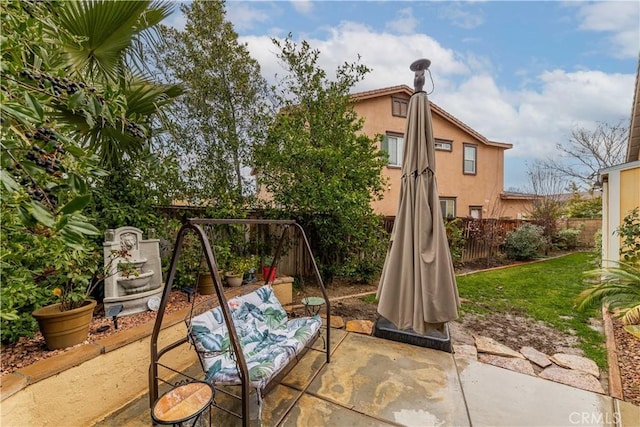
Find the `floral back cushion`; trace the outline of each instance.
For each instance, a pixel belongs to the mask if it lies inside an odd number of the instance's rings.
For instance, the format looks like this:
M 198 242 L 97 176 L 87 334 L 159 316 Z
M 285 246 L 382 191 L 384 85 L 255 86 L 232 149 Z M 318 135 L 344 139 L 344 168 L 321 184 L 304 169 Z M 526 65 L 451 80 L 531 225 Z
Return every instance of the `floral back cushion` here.
M 276 297 L 270 285 L 266 285 L 249 294 L 233 298 L 227 302 L 243 349 L 248 345 L 250 351 L 256 342 L 258 333 L 264 334 L 265 330 L 285 330 L 287 326 L 287 314 Z M 219 352 L 229 350 L 230 343 L 221 308 L 217 307 L 192 318 L 191 323 L 191 335 L 198 352 Z
M 288 359 L 299 353 L 319 329 L 321 322 L 319 316 L 288 321 L 286 313 L 277 299 L 270 285 L 265 285 L 252 293 L 231 299 L 228 303 L 234 323 L 249 370 L 250 378 L 253 385 L 260 388 L 274 375 L 285 366 Z M 204 352 L 203 363 L 207 381 L 231 383 L 240 383 L 239 375 L 233 355 L 230 351 L 230 340 L 220 307 L 216 308 L 193 318 L 191 324 L 191 338 L 198 351 Z

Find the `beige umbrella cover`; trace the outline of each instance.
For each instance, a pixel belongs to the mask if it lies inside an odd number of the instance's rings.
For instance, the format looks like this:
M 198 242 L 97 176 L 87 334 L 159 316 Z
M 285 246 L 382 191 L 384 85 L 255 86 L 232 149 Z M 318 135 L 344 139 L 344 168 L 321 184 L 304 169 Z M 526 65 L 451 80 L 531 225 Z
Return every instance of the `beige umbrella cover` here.
M 458 317 L 459 300 L 454 271 L 441 212 L 435 175 L 435 156 L 431 112 L 426 92 L 416 92 L 409 101 L 405 138 L 399 206 L 391 236 L 390 246 L 385 261 L 377 293 L 379 314 L 392 322 L 400 330 L 411 328 L 418 333 L 424 335 L 438 324 L 454 320 Z

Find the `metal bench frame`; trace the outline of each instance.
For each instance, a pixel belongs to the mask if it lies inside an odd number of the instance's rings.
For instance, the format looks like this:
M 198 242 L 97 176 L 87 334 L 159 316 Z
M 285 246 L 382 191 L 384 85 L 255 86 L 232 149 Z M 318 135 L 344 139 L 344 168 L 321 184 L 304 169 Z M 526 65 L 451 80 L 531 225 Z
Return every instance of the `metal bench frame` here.
M 208 269 L 214 279 L 216 293 L 230 337 L 231 345 L 236 356 L 236 361 L 242 382 L 241 386 L 242 414 L 243 426 L 249 426 L 250 400 L 250 386 L 248 369 L 233 322 L 216 263 L 215 256 L 206 232 L 203 227 L 214 225 L 279 225 L 284 227 L 277 246 L 272 267 L 279 258 L 288 229 L 292 227 L 298 231 L 310 256 L 315 274 L 326 303 L 326 339 L 325 343 L 326 363 L 330 363 L 330 305 L 328 296 L 304 230 L 299 224 L 292 220 L 234 219 L 210 219 L 195 218 L 186 220 L 178 232 L 166 281 L 151 337 L 151 361 L 149 369 L 149 403 L 151 408 L 158 397 L 159 382 L 168 382 L 158 377 L 158 367 L 161 366 L 186 377 L 186 375 L 161 363 L 160 358 L 167 353 L 183 344 L 188 342 L 187 336 L 167 345 L 163 348 L 158 349 L 158 342 L 166 307 L 174 280 L 179 257 L 183 248 L 184 238 L 188 232 L 194 232 L 199 238 L 205 253 Z M 281 378 L 277 375 L 274 382 Z M 237 415 L 231 411 L 224 411 Z

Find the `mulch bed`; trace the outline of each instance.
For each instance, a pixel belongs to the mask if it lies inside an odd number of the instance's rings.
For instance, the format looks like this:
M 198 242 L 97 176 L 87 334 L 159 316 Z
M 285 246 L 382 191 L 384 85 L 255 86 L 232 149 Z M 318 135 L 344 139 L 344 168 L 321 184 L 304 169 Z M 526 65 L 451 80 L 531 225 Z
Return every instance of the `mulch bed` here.
M 616 343 L 616 347 L 623 391 L 624 400 L 640 406 L 640 340 L 624 330 L 621 321 L 614 318 L 613 321 L 614 334 Z
M 7 374 L 29 365 L 37 361 L 51 357 L 87 343 L 91 343 L 116 333 L 144 324 L 155 321 L 156 313 L 151 311 L 130 316 L 118 318 L 118 330 L 115 329 L 112 320 L 104 317 L 104 312 L 98 307 L 90 326 L 88 338 L 82 343 L 70 348 L 51 351 L 47 350 L 43 336 L 38 332 L 31 338 L 23 337 L 16 343 L 1 346 L 1 375 Z M 170 295 L 165 314 L 171 313 L 189 306 L 186 294 L 178 291 L 173 291 Z M 196 301 L 203 300 L 209 297 L 203 296 L 198 296 Z M 106 327 L 108 327 L 107 331 L 98 332 Z

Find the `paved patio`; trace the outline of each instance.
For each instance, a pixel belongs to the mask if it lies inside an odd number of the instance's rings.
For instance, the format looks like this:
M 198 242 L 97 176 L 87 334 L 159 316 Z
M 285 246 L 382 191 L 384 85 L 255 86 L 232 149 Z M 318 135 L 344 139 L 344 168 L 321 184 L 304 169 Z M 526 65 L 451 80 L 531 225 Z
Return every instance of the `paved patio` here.
M 324 354 L 312 348 L 287 376 L 264 398 L 263 426 L 380 426 L 397 425 L 432 426 L 640 426 L 640 407 L 608 397 L 463 358 L 456 358 L 448 353 L 332 329 L 332 362 L 323 366 Z M 98 426 L 151 426 L 147 395 L 103 421 Z M 214 409 L 213 424 L 222 426 L 241 425 L 239 420 Z M 322 340 L 317 340 L 313 347 L 321 349 Z M 218 400 L 225 405 L 232 405 L 236 402 Z

